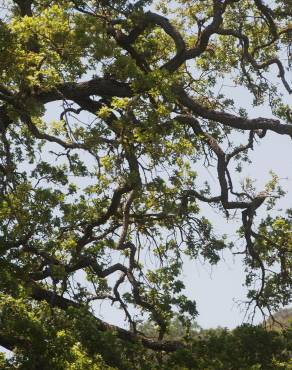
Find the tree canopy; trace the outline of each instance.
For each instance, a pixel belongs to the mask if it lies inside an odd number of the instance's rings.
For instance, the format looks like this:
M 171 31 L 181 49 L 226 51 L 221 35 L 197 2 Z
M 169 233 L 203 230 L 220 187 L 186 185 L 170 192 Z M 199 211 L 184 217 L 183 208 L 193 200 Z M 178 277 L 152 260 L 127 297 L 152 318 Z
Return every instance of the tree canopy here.
M 266 369 L 287 368 L 291 349 L 291 332 L 267 332 L 262 327 L 244 326 L 232 332 L 220 331 L 198 336 L 190 329 L 198 313 L 196 303 L 185 294 L 182 273 L 186 259 L 201 259 L 213 265 L 218 264 L 225 249 L 242 257 L 246 274 L 247 308 L 252 312 L 259 310 L 265 316 L 292 302 L 292 258 L 291 207 L 278 212 L 277 199 L 286 195 L 275 172 L 263 189 L 257 189 L 251 178 L 239 182 L 239 175 L 251 163 L 250 155 L 269 134 L 292 139 L 292 111 L 285 97 L 292 93 L 290 68 L 292 61 L 292 0 L 193 0 L 159 1 L 3 0 L 0 12 L 0 226 L 0 345 L 15 353 L 10 361 L 3 359 L 3 368 L 42 369 Z M 253 99 L 250 110 L 255 106 L 267 106 L 267 116 L 254 118 L 221 88 L 224 81 Z M 128 329 L 115 326 L 101 319 L 95 303 L 105 301 L 114 305 L 127 322 Z M 211 206 L 223 220 L 238 220 L 237 242 L 223 232 L 220 236 L 206 210 Z M 174 318 L 180 321 L 184 334 L 174 338 L 170 334 Z M 208 183 L 202 175 L 202 167 L 209 167 L 218 185 Z M 143 318 L 156 325 L 150 334 L 141 323 Z

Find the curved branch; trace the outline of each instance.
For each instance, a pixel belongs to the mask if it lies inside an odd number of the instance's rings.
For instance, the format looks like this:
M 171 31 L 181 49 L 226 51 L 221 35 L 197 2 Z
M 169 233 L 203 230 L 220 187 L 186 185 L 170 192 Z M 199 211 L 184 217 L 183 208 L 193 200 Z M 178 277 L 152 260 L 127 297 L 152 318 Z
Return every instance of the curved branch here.
M 280 77 L 285 88 L 290 95 L 292 93 L 292 89 L 289 85 L 285 77 L 285 70 L 283 65 L 281 61 L 277 58 L 272 58 L 268 60 L 261 63 L 258 63 L 252 56 L 249 51 L 249 38 L 245 35 L 240 32 L 233 29 L 219 29 L 216 33 L 223 35 L 228 35 L 233 36 L 241 40 L 243 44 L 243 55 L 246 60 L 257 70 L 263 69 L 275 64 L 277 65 L 279 72 L 279 76 L 277 77 Z
M 151 349 L 155 351 L 161 351 L 172 352 L 185 347 L 185 346 L 182 342 L 170 341 L 158 341 L 135 334 L 129 331 L 114 325 L 109 324 L 97 318 L 89 312 L 87 312 L 89 316 L 93 319 L 96 325 L 96 330 L 104 332 L 109 331 L 115 333 L 119 339 L 130 342 L 135 343 L 140 343 L 146 348 Z M 83 307 L 78 303 L 47 290 L 32 282 L 28 284 L 31 290 L 31 294 L 32 298 L 38 301 L 45 301 L 51 305 L 51 306 L 59 308 L 66 311 L 68 308 L 73 307 L 77 309 L 81 309 Z
M 279 120 L 273 119 L 264 118 L 260 117 L 252 119 L 245 118 L 238 116 L 225 112 L 218 111 L 204 107 L 189 96 L 188 95 L 183 88 L 179 86 L 175 86 L 173 89 L 177 99 L 180 103 L 189 109 L 195 114 L 203 118 L 211 120 L 233 128 L 244 130 L 255 130 L 259 129 L 264 130 L 270 130 L 279 134 L 284 135 L 288 135 L 292 138 L 292 125 L 281 124 Z
M 87 81 L 76 83 L 66 83 L 60 84 L 50 90 L 38 92 L 34 94 L 34 98 L 35 98 L 45 104 L 52 101 L 68 99 L 73 101 L 76 99 L 87 98 L 92 95 L 96 95 L 104 97 L 132 97 L 132 91 L 129 84 L 121 82 L 112 79 L 100 78 L 94 78 Z
M 208 45 L 210 37 L 218 30 L 221 25 L 223 21 L 223 15 L 227 5 L 230 2 L 226 1 L 223 5 L 220 0 L 213 0 L 213 19 L 211 23 L 201 32 L 194 48 L 187 50 L 186 52 L 175 57 L 164 66 L 168 71 L 173 72 L 179 68 L 185 61 L 195 58 L 201 55 L 206 49 Z
M 254 0 L 254 2 L 259 11 L 263 14 L 268 24 L 272 34 L 274 36 L 274 40 L 276 40 L 278 38 L 278 34 L 276 25 L 273 19 L 273 13 L 271 9 L 267 6 L 264 4 L 262 0 Z
M 243 209 L 255 212 L 256 209 L 259 208 L 266 198 L 267 196 L 266 192 L 260 193 L 255 197 L 251 199 L 249 202 L 245 201 L 229 201 L 229 190 L 227 181 L 225 175 L 228 174 L 228 170 L 227 166 L 229 160 L 225 153 L 216 140 L 213 136 L 203 131 L 198 120 L 190 116 L 179 116 L 175 119 L 182 123 L 191 126 L 195 134 L 205 141 L 212 151 L 216 154 L 217 158 L 217 168 L 218 178 L 220 185 L 221 190 L 221 194 L 219 197 L 207 198 L 203 196 L 196 192 L 190 191 L 187 195 L 194 196 L 201 200 L 209 203 L 221 201 L 222 205 L 226 210 L 231 209 Z M 233 194 L 238 195 L 234 191 Z

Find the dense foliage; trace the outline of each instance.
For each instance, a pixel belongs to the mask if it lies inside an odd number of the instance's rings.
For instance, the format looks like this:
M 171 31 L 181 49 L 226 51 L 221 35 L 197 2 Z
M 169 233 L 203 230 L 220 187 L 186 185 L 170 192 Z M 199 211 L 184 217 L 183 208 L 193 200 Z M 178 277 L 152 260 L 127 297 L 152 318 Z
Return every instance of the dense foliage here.
M 183 262 L 187 259 L 202 259 L 211 264 L 218 264 L 225 249 L 242 256 L 246 271 L 247 307 L 251 311 L 258 309 L 265 315 L 291 303 L 292 267 L 291 209 L 277 212 L 277 199 L 285 194 L 274 172 L 264 189 L 257 189 L 249 177 L 239 184 L 237 175 L 250 163 L 249 154 L 268 134 L 292 138 L 292 111 L 284 98 L 292 92 L 287 75 L 292 59 L 292 0 L 216 0 L 138 1 L 2 0 L 0 16 L 0 318 L 0 345 L 15 353 L 10 360 L 1 360 L 2 369 L 277 369 L 291 368 L 291 331 L 267 331 L 262 327 L 245 325 L 230 332 L 222 329 L 199 333 L 192 326 L 197 313 L 196 303 L 184 295 Z M 253 97 L 253 105 L 269 107 L 266 117 L 249 118 L 249 112 L 235 103 L 220 87 L 224 80 Z M 212 219 L 203 214 L 207 207 L 213 207 L 224 220 L 240 219 L 237 242 L 225 235 L 216 235 Z M 128 330 L 114 326 L 100 319 L 95 308 L 99 301 L 109 301 L 128 322 Z M 211 186 L 201 175 L 203 167 L 209 167 L 218 182 L 217 187 Z M 175 317 L 180 323 L 181 335 L 171 335 Z M 150 333 L 141 322 L 142 317 L 155 325 Z

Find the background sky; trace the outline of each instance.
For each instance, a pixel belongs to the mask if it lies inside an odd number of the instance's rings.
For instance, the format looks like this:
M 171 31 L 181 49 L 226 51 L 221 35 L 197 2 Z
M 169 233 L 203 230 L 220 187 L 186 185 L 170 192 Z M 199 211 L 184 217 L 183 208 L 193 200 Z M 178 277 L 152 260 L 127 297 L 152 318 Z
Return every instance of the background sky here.
M 191 261 L 185 264 L 185 274 L 189 294 L 193 296 L 197 300 L 199 314 L 198 323 L 204 328 L 220 326 L 224 326 L 232 328 L 242 323 L 245 316 L 245 306 L 236 304 L 236 302 L 245 300 L 246 288 L 242 286 L 245 279 L 244 269 L 241 260 L 240 256 L 233 257 L 230 252 L 224 252 L 225 260 L 223 260 L 216 266 L 211 267 L 197 263 Z M 269 170 L 274 170 L 282 180 L 281 181 L 283 187 L 287 189 L 290 187 L 290 193 L 278 203 L 278 208 L 292 206 L 292 140 L 276 134 L 267 134 L 266 138 L 262 139 L 260 147 L 256 148 L 252 156 L 253 162 L 244 172 L 249 176 L 257 180 L 258 187 L 260 191 L 269 178 Z M 229 235 L 232 239 L 235 235 L 236 225 L 232 222 L 228 223 L 221 217 L 213 213 L 211 216 L 218 230 Z M 256 323 L 262 320 L 262 316 L 258 314 L 255 318 Z
M 198 323 L 204 328 L 220 326 L 225 326 L 231 328 L 241 324 L 247 318 L 245 307 L 240 301 L 245 301 L 246 288 L 242 285 L 245 279 L 244 269 L 240 256 L 235 256 L 227 252 L 224 259 L 216 266 L 211 266 L 190 262 L 186 263 L 185 272 L 186 280 L 189 293 L 196 298 L 199 312 Z M 249 152 L 252 163 L 245 166 L 242 173 L 238 176 L 238 184 L 246 176 L 256 180 L 257 192 L 264 190 L 264 186 L 271 178 L 269 171 L 274 171 L 280 179 L 280 184 L 288 193 L 276 204 L 275 211 L 292 207 L 292 139 L 286 136 L 268 132 L 266 136 L 254 147 L 254 151 Z M 271 109 L 267 105 L 252 107 L 252 99 L 245 89 L 240 87 L 234 88 L 227 86 L 222 91 L 228 96 L 233 98 L 237 106 L 241 106 L 246 109 L 250 118 L 259 117 L 272 117 Z M 232 239 L 236 237 L 235 231 L 238 224 L 232 221 L 228 222 L 209 209 L 210 216 L 219 232 L 228 234 Z M 291 104 L 291 97 L 283 90 L 283 99 L 286 103 Z M 254 318 L 255 323 L 262 321 L 262 316 L 258 314 Z M 218 180 L 209 175 L 210 183 Z M 292 77 L 291 70 L 287 75 L 291 83 Z M 258 211 L 258 220 L 261 216 Z

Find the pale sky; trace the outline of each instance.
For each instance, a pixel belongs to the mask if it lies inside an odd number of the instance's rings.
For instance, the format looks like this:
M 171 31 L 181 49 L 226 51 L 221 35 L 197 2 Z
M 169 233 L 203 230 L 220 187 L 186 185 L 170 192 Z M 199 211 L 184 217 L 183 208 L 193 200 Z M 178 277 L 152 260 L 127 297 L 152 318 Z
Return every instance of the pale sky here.
M 216 266 L 211 267 L 207 265 L 203 266 L 198 263 L 190 262 L 187 263 L 185 273 L 189 293 L 197 300 L 199 315 L 198 322 L 203 328 L 221 326 L 232 328 L 242 323 L 245 314 L 244 305 L 238 306 L 235 301 L 245 300 L 246 289 L 242 285 L 245 279 L 245 275 L 243 269 L 240 256 L 233 257 L 227 250 L 224 255 L 226 262 L 222 261 Z M 248 176 L 256 180 L 258 191 L 264 190 L 264 185 L 271 178 L 268 171 L 272 170 L 279 176 L 281 185 L 286 191 L 290 190 L 286 196 L 278 202 L 276 209 L 292 207 L 292 141 L 288 136 L 280 135 L 269 132 L 249 154 L 252 161 L 252 165 L 247 165 L 240 177 Z M 224 92 L 232 97 L 241 106 L 246 107 L 249 117 L 272 117 L 269 107 L 265 106 L 253 108 L 251 103 L 251 99 L 243 88 L 227 88 Z M 210 212 L 210 216 L 213 220 L 219 232 L 228 234 L 231 238 L 235 237 L 235 233 L 236 225 L 231 222 L 227 223 L 224 219 L 214 213 Z M 284 93 L 286 102 L 291 102 L 291 97 Z M 255 322 L 262 321 L 261 315 L 256 315 Z M 212 182 L 212 177 L 209 175 L 209 181 Z

